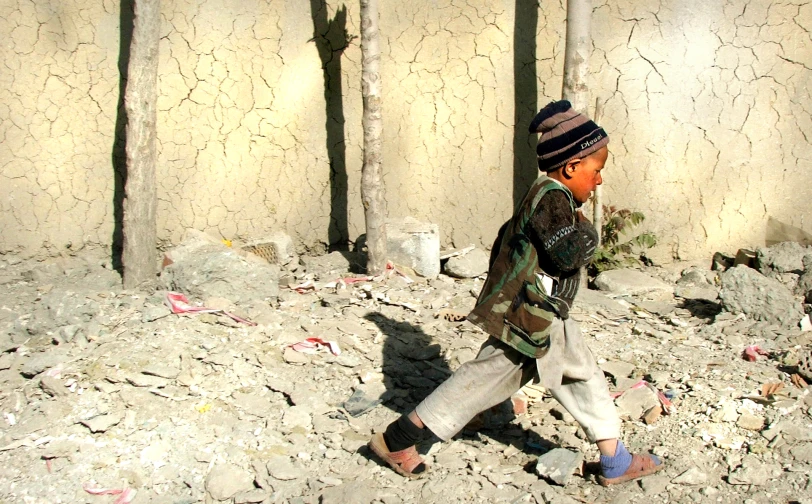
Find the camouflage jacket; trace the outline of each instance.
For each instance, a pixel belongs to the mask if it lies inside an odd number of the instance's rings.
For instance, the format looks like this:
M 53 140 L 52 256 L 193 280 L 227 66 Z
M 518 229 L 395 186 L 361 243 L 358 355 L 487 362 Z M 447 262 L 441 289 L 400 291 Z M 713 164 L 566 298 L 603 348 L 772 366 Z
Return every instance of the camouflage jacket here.
M 507 222 L 494 243 L 491 255 L 491 264 L 486 282 L 468 319 L 489 334 L 499 339 L 525 355 L 536 358 L 543 356 L 549 347 L 549 336 L 550 326 L 555 317 L 566 318 L 566 312 L 559 308 L 559 300 L 547 294 L 537 273 L 543 273 L 539 266 L 537 251 L 531 242 L 528 234 L 529 222 L 543 196 L 553 190 L 562 190 L 567 194 L 575 216 L 575 204 L 569 191 L 557 181 L 542 175 L 534 183 L 525 196 L 511 220 Z

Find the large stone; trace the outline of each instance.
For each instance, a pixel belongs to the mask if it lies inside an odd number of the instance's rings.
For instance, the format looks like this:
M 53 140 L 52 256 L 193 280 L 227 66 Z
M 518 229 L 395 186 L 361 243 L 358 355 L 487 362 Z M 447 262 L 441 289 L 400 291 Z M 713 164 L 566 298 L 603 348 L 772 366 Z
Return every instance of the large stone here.
M 768 278 L 754 270 L 745 266 L 740 265 L 730 269 L 721 275 L 722 287 L 720 296 L 724 310 L 737 314 L 742 313 L 753 319 L 781 324 L 786 327 L 793 327 L 797 325 L 803 314 L 801 305 L 794 297 L 791 292 L 778 281 Z
M 772 246 L 761 248 L 756 251 L 756 264 L 759 271 L 763 274 L 768 275 L 772 273 L 795 273 L 799 274 L 804 271 L 803 262 L 804 255 L 812 255 L 812 247 L 803 246 L 795 242 L 783 242 Z
M 444 272 L 450 276 L 460 278 L 473 278 L 488 272 L 489 264 L 489 254 L 480 249 L 476 248 L 467 253 L 448 259 L 444 267 Z
M 574 473 L 576 469 L 580 467 L 583 461 L 583 456 L 580 452 L 576 452 L 562 448 L 556 448 L 544 454 L 539 457 L 536 466 L 536 473 L 540 476 L 545 478 L 559 485 L 565 486 Z
M 401 219 L 387 219 L 387 251 L 388 257 L 393 263 L 410 268 L 423 277 L 432 278 L 440 274 L 440 240 L 439 227 L 435 224 L 421 222 L 411 217 Z
M 626 416 L 632 420 L 636 420 L 640 418 L 644 412 L 655 406 L 659 405 L 659 399 L 647 386 L 628 390 L 618 397 L 615 401 L 620 416 Z
M 708 480 L 708 476 L 707 472 L 695 466 L 693 466 L 680 474 L 670 481 L 675 484 L 692 486 L 705 484 Z
M 578 308 L 582 308 L 586 311 L 590 311 L 593 307 L 599 309 L 605 310 L 614 314 L 621 314 L 626 315 L 629 311 L 629 307 L 617 301 L 598 291 L 584 288 L 578 290 L 574 305 Z
M 192 252 L 173 256 L 173 263 L 165 267 L 161 274 L 161 278 L 168 289 L 184 293 L 192 300 L 200 300 L 214 297 L 227 299 L 237 305 L 253 302 L 262 302 L 275 301 L 278 295 L 279 267 L 262 261 L 250 261 L 233 250 L 220 244 L 203 244 Z
M 630 295 L 643 294 L 653 292 L 673 292 L 673 287 L 666 283 L 642 272 L 631 269 L 618 269 L 601 272 L 596 278 L 595 284 L 598 289 L 615 294 Z
M 381 489 L 369 480 L 358 480 L 323 489 L 320 502 L 323 504 L 365 504 L 376 501 L 376 497 L 380 495 Z
M 206 477 L 205 484 L 206 491 L 210 494 L 213 499 L 217 501 L 222 501 L 230 499 L 239 493 L 254 489 L 254 478 L 253 474 L 233 464 L 228 463 L 220 464 L 214 466 Z
M 752 485 L 759 486 L 764 485 L 771 481 L 781 473 L 780 466 L 773 464 L 764 464 L 754 455 L 749 455 L 744 457 L 740 466 L 733 470 L 728 475 L 728 483 L 732 485 Z

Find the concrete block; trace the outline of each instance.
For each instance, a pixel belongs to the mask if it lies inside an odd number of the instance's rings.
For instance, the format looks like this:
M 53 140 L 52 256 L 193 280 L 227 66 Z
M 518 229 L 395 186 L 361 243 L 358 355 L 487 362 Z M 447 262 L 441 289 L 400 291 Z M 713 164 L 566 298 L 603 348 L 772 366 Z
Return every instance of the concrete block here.
M 415 271 L 418 275 L 429 278 L 434 278 L 440 274 L 440 250 L 439 225 L 421 222 L 411 217 L 401 219 L 387 219 L 387 256 L 394 264 L 408 267 Z

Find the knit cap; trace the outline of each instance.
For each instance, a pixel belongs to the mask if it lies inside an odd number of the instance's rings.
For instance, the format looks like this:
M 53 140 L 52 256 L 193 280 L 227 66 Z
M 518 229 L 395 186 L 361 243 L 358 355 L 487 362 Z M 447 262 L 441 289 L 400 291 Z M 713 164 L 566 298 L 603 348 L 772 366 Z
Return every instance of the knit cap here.
M 573 109 L 569 101 L 563 100 L 552 102 L 542 108 L 530 124 L 529 131 L 541 134 L 536 148 L 537 153 L 539 169 L 546 172 L 552 171 L 564 165 L 569 161 L 576 158 L 583 158 L 599 150 L 608 144 L 609 139 L 604 129 L 584 115 L 579 113 Z

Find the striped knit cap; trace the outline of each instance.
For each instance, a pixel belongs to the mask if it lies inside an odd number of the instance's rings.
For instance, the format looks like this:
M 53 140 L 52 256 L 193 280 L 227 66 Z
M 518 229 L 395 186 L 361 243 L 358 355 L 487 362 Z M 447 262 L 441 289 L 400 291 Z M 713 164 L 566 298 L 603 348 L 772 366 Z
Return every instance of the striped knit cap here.
M 555 102 L 551 102 L 539 112 L 530 124 L 529 131 L 541 134 L 536 148 L 537 153 L 539 169 L 547 173 L 563 166 L 572 159 L 583 158 L 599 150 L 607 145 L 609 141 L 608 136 L 604 130 L 586 116 L 574 110 L 569 101 L 563 100 Z

